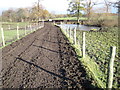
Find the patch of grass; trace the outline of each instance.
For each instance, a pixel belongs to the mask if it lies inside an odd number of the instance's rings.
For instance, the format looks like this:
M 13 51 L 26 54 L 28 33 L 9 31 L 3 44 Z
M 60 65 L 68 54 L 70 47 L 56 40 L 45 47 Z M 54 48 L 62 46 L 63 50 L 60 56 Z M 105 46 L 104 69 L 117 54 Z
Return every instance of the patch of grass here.
M 19 38 L 21 38 L 25 36 L 25 26 L 26 28 L 26 35 L 27 35 L 31 33 L 36 30 L 37 30 L 38 27 L 39 26 L 34 23 L 34 25 L 33 23 L 25 22 L 0 22 L 0 26 L 3 27 L 4 35 L 5 42 L 6 46 L 12 43 L 13 42 L 18 40 L 17 37 L 17 24 L 19 27 Z M 0 31 L 0 48 L 3 48 L 2 44 L 1 46 L 2 42 L 1 29 Z M 31 28 L 30 27 L 26 27 L 26 25 L 30 25 L 30 23 L 32 27 L 33 26 L 31 31 Z M 9 28 L 10 25 L 10 30 Z
M 13 38 L 17 37 L 17 30 L 5 30 L 4 33 L 5 38 L 6 42 L 8 40 L 14 39 Z M 22 30 L 19 30 L 19 35 L 24 35 L 24 32 L 26 31 Z
M 2 27 L 4 31 L 4 35 L 5 41 L 9 41 L 15 39 L 17 36 L 17 30 L 16 29 L 18 24 L 19 28 L 25 28 L 25 24 L 26 25 L 30 24 L 27 22 L 1 22 L 1 27 Z M 20 36 L 24 34 L 26 32 L 23 30 L 19 30 L 19 34 Z M 1 34 L 1 30 L 0 33 L 0 44 L 2 41 Z M 30 32 L 28 29 L 27 32 Z M 9 30 L 9 28 L 11 29 L 13 30 Z
M 4 30 L 4 37 L 6 45 L 6 46 L 17 40 L 18 40 L 17 37 L 17 30 Z M 19 37 L 21 38 L 25 36 L 25 31 L 23 30 L 19 30 Z M 1 31 L 0 34 L 0 43 L 2 43 Z M 27 35 L 28 34 L 32 32 L 29 30 L 26 31 Z M 1 48 L 2 48 L 2 47 L 1 46 Z
M 77 17 L 66 17 L 64 18 L 56 18 L 53 20 L 77 20 Z M 83 17 L 81 17 L 80 20 L 87 20 L 87 18 Z
M 11 40 L 15 38 L 16 36 L 17 38 L 17 30 L 4 30 L 4 35 L 5 41 Z M 22 30 L 19 30 L 19 35 L 24 35 L 24 32 L 26 31 Z M 1 37 L 1 33 L 0 31 L 0 35 Z M 2 40 L 1 39 L 1 41 L 2 41 Z
M 23 27 L 24 29 L 25 25 L 29 25 L 29 22 L 2 22 L 2 26 L 4 30 L 8 30 L 10 26 L 11 29 L 13 29 L 17 28 L 17 24 L 19 27 Z

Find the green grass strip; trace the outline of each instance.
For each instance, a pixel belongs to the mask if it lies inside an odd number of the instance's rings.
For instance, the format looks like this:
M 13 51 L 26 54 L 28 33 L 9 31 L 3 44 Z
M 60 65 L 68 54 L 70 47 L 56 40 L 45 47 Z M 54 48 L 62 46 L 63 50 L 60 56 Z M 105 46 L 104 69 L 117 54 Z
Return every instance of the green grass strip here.
M 28 35 L 36 31 L 31 31 L 33 32 L 30 32 L 25 35 L 24 35 L 18 39 L 16 39 L 8 43 L 4 46 L 0 47 L 0 49 L 1 49 L 17 41 L 18 40 L 19 40 Z M 8 39 L 14 36 L 12 35 L 13 36 L 11 36 L 8 38 L 9 37 L 4 37 L 8 40 L 10 40 Z M 9 35 L 11 35 L 11 33 L 13 34 L 13 33 L 12 31 Z
M 54 20 L 77 20 L 77 17 L 66 17 L 64 18 L 54 18 Z M 86 20 L 88 19 L 84 17 L 80 17 L 80 20 Z

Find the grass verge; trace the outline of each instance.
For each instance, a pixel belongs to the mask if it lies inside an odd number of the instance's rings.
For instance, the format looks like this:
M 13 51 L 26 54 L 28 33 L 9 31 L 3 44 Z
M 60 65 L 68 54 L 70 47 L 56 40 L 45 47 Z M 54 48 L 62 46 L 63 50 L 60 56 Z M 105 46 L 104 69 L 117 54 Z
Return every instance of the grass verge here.
M 54 18 L 54 20 L 77 20 L 77 17 L 66 17 L 64 18 Z M 81 17 L 80 20 L 87 20 L 87 18 L 83 17 Z

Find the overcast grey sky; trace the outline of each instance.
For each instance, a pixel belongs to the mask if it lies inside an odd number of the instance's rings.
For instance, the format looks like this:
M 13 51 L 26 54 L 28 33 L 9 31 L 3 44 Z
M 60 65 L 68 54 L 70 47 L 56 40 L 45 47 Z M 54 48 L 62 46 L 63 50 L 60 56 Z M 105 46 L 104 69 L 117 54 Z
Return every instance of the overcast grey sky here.
M 63 13 L 61 14 L 66 13 L 68 12 L 66 11 L 68 7 L 68 0 L 41 0 L 42 5 L 50 12 L 53 12 L 58 14 Z M 11 8 L 15 8 L 28 7 L 32 6 L 34 3 L 38 1 L 39 0 L 1 0 L 0 3 L 0 11 L 5 10 Z M 103 2 L 103 0 L 93 0 L 96 2 Z M 116 0 L 107 0 L 110 1 L 118 1 Z M 114 11 L 115 12 L 114 8 L 113 10 L 112 8 L 112 13 Z

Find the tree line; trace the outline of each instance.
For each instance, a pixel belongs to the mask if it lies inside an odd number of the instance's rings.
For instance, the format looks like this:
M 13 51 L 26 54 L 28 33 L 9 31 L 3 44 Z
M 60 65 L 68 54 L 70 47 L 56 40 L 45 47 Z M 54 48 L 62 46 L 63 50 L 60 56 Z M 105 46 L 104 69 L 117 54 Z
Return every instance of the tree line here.
M 46 9 L 44 9 L 42 5 L 39 5 L 39 7 L 35 5 L 33 5 L 33 6 L 28 8 L 24 8 L 12 9 L 13 8 L 3 11 L 1 17 L 2 17 L 2 21 L 14 22 L 18 22 L 31 21 L 35 21 L 39 19 L 40 20 L 41 20 L 45 19 L 50 18 L 51 15 L 50 14 Z
M 55 18 L 66 17 L 68 16 L 77 17 L 78 23 L 80 18 L 81 17 L 85 17 L 88 19 L 86 20 L 90 20 L 92 19 L 93 21 L 93 17 L 95 17 L 94 20 L 95 18 L 98 19 L 102 20 L 100 22 L 104 21 L 103 20 L 99 19 L 104 17 L 106 18 L 105 16 L 115 15 L 110 13 L 110 9 L 111 5 L 113 7 L 119 8 L 119 2 L 109 2 L 108 0 L 104 0 L 104 2 L 103 3 L 99 3 L 92 0 L 68 0 L 69 2 L 69 7 L 67 11 L 70 13 L 66 14 L 61 14 L 57 15 L 53 13 L 51 13 L 47 10 L 40 4 L 39 3 L 39 2 L 34 4 L 33 6 L 26 8 L 10 9 L 3 11 L 1 16 L 0 17 L 2 21 L 13 22 L 17 22 L 32 21 L 45 20 Z M 96 9 L 93 7 L 98 6 L 101 4 L 104 4 L 104 7 Z
M 114 19 L 111 17 L 116 16 L 118 15 L 116 14 L 120 12 L 118 12 L 115 14 L 111 13 L 111 7 L 118 8 L 119 10 L 119 6 L 120 2 L 118 1 L 111 2 L 107 0 L 103 0 L 103 2 L 100 2 L 96 1 L 96 2 L 93 0 L 68 0 L 69 2 L 69 9 L 68 7 L 69 16 L 73 16 L 77 17 L 78 22 L 79 24 L 80 17 L 86 16 L 85 17 L 87 18 L 88 22 L 87 22 L 88 24 L 92 23 L 93 24 L 97 24 L 101 26 L 104 24 L 109 23 L 107 22 Z M 116 26 L 117 24 L 117 20 L 118 22 L 117 18 L 114 18 L 115 21 L 116 19 L 115 24 Z M 113 24 L 112 22 L 111 24 Z
M 111 2 L 107 0 L 103 0 L 103 2 L 100 2 L 96 1 L 96 2 L 93 0 L 67 0 L 70 1 L 69 4 L 69 6 L 68 11 L 70 15 L 75 16 L 79 19 L 79 17 L 83 15 L 83 11 L 85 16 L 86 14 L 86 16 L 89 20 L 91 14 L 93 13 L 91 12 L 95 12 L 95 11 L 94 7 L 97 6 L 102 5 L 102 8 L 100 7 L 96 7 L 99 8 L 97 10 L 97 14 L 99 12 L 100 13 L 110 13 L 111 11 L 110 12 L 111 7 L 118 8 L 119 5 L 118 5 L 120 2 Z M 102 9 L 102 12 L 99 10 L 100 9 Z

